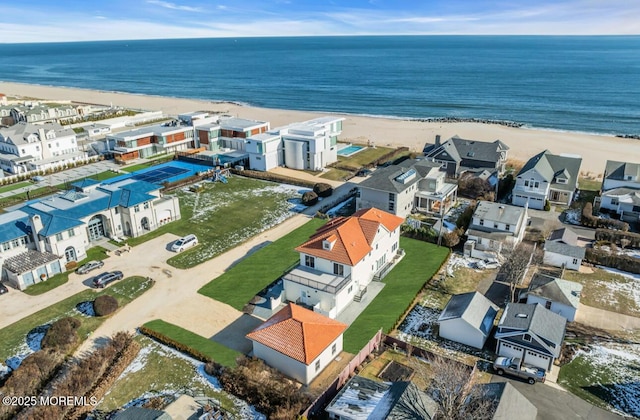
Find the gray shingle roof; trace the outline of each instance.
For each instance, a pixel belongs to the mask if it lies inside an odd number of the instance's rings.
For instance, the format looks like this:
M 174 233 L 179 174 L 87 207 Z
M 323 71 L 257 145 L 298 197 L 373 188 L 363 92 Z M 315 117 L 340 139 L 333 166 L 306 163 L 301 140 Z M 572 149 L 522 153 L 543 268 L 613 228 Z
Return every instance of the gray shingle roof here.
M 640 205 L 640 190 L 626 187 L 619 187 L 603 192 L 602 196 L 614 197 L 618 198 L 620 203 L 631 203 L 635 205 Z
M 439 317 L 437 322 L 460 318 L 464 319 L 467 323 L 481 331 L 485 335 L 489 334 L 499 308 L 483 295 L 477 292 L 469 292 L 452 296 Z
M 562 279 L 556 278 L 538 273 L 536 273 L 530 283 L 527 294 L 540 297 L 575 308 L 577 308 L 580 302 L 580 294 L 583 288 L 582 284 Z
M 632 178 L 631 181 L 640 182 L 640 163 L 636 163 L 613 161 L 608 160 L 606 164 L 605 171 L 605 178 L 613 180 L 622 180 L 627 181 L 629 176 Z
M 559 241 L 563 242 L 568 245 L 577 246 L 578 235 L 572 230 L 568 228 L 560 228 L 562 229 L 557 229 L 552 232 L 551 233 L 548 240 L 551 241 Z
M 510 150 L 508 146 L 499 140 L 492 142 L 485 142 L 473 140 L 463 139 L 456 135 L 442 143 L 440 147 L 433 147 L 427 150 L 427 157 L 438 158 L 443 158 L 442 153 L 446 152 L 450 158 L 446 160 L 452 160 L 459 162 L 465 159 L 492 162 L 498 162 L 501 158 L 501 151 Z
M 360 186 L 381 191 L 399 193 L 405 190 L 421 180 L 425 176 L 434 168 L 437 168 L 441 165 L 424 160 L 408 160 L 396 165 L 391 165 L 387 167 L 383 167 L 379 168 L 366 179 L 359 184 Z M 397 181 L 397 177 L 412 169 L 416 170 L 418 176 L 408 182 L 404 183 Z
M 580 157 L 576 157 L 553 155 L 547 149 L 531 158 L 518 173 L 518 176 L 523 175 L 534 168 L 545 180 L 551 184 L 552 188 L 556 190 L 571 191 L 575 190 L 576 184 L 578 178 L 582 159 Z M 558 177 L 568 179 L 566 184 L 557 182 Z
M 507 224 L 513 226 L 517 226 L 520 221 L 524 218 L 525 208 L 498 203 L 485 201 L 480 201 L 474 213 L 474 216 L 487 221 L 492 221 Z
M 538 304 L 509 303 L 506 308 L 499 323 L 499 327 L 502 327 L 525 332 L 529 332 L 556 344 L 556 348 L 559 349 L 564 337 L 567 319 L 549 310 Z
M 501 382 L 497 383 L 490 383 L 473 385 L 480 388 L 486 398 L 490 398 L 498 402 L 491 420 L 512 420 L 516 412 L 518 420 L 535 420 L 537 416 L 537 408 L 522 394 L 512 385 L 508 382 Z
M 7 258 L 2 267 L 16 274 L 20 274 L 31 271 L 48 263 L 60 259 L 56 255 L 46 252 L 40 252 L 33 250 L 27 250 L 26 252 Z
M 586 251 L 585 249 L 580 247 L 576 246 L 569 245 L 565 243 L 557 241 L 545 241 L 544 250 L 550 252 L 570 257 L 580 259 L 584 259 Z

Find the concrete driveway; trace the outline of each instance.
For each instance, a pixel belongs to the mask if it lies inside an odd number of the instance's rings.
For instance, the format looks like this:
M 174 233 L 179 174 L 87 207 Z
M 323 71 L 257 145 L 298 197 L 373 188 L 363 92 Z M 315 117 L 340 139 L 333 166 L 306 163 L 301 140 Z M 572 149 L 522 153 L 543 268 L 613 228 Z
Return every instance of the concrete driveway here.
M 491 382 L 509 382 L 531 402 L 538 410 L 537 419 L 544 420 L 565 420 L 572 419 L 595 420 L 614 420 L 623 419 L 623 417 L 594 406 L 589 403 L 559 387 L 545 384 L 538 383 L 532 386 L 521 380 L 502 377 L 494 375 Z M 517 418 L 517 413 L 515 413 L 513 418 Z

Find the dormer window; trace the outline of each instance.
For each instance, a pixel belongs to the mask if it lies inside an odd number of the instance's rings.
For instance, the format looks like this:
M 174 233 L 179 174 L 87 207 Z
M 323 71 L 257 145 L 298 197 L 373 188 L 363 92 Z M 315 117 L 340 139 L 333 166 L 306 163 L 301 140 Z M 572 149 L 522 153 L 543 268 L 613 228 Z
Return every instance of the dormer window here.
M 532 339 L 530 334 L 524 334 L 524 338 L 523 336 L 524 341 L 531 342 Z
M 336 242 L 337 238 L 336 235 L 330 235 L 330 236 L 324 239 L 322 243 L 322 246 L 324 250 L 326 250 L 331 251 Z
M 557 183 L 562 184 L 567 184 L 568 180 L 565 178 L 557 178 L 556 181 Z

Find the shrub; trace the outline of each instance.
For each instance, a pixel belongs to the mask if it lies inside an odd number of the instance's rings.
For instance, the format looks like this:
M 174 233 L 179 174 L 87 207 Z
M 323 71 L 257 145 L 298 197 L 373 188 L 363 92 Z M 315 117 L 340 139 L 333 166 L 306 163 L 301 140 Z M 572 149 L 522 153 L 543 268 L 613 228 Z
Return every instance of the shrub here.
M 103 295 L 96 298 L 93 303 L 94 311 L 97 316 L 105 316 L 110 314 L 114 312 L 118 308 L 118 304 L 117 300 L 113 297 L 109 295 Z
M 442 235 L 442 245 L 443 245 L 449 248 L 453 248 L 454 247 L 460 243 L 460 238 L 461 234 L 459 230 L 457 228 L 456 230 L 449 232 L 446 233 Z
M 318 196 L 315 192 L 311 191 L 310 191 L 303 193 L 302 200 L 302 204 L 306 205 L 307 206 L 311 206 L 317 203 L 318 201 Z
M 593 248 L 586 248 L 585 260 L 590 263 L 598 265 L 601 265 L 636 274 L 640 274 L 640 259 L 624 255 L 617 255 L 604 250 Z
M 640 234 L 629 232 L 618 231 L 607 229 L 597 229 L 595 235 L 595 239 L 598 241 L 605 241 L 609 242 L 614 243 L 623 248 L 631 248 L 636 249 L 640 248 Z
M 549 201 L 550 200 L 546 200 L 544 206 L 544 211 L 550 211 L 551 209 L 551 205 Z
M 458 217 L 456 221 L 456 226 L 464 231 L 468 228 L 472 218 L 474 211 L 475 213 L 476 203 L 474 202 L 469 205 Z
M 152 338 L 159 342 L 191 356 L 196 359 L 206 363 L 210 363 L 213 365 L 220 367 L 221 366 L 210 357 L 201 352 L 175 340 L 163 334 L 145 326 L 139 328 L 140 333 Z
M 43 349 L 53 348 L 54 349 L 58 349 L 63 352 L 66 352 L 73 348 L 78 341 L 77 329 L 80 327 L 81 323 L 78 319 L 71 317 L 66 317 L 60 319 L 53 323 L 46 333 L 42 341 L 41 345 Z
M 332 186 L 326 183 L 316 183 L 313 188 L 313 192 L 316 193 L 318 197 L 328 197 L 332 195 L 333 191 L 333 190 Z
M 78 265 L 77 261 L 71 261 L 65 264 L 65 266 L 66 270 L 73 270 L 77 268 L 78 266 Z
M 593 216 L 593 209 L 592 204 L 588 202 L 583 208 L 581 216 L 581 224 L 588 227 L 601 228 L 611 229 L 623 231 L 625 232 L 629 230 L 629 224 L 619 220 L 613 219 L 606 219 L 600 218 Z

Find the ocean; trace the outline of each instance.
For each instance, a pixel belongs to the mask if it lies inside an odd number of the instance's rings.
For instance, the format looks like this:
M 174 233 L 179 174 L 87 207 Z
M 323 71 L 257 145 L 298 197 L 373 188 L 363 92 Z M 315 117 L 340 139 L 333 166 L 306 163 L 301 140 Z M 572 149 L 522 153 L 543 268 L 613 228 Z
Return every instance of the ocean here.
M 0 44 L 0 80 L 37 84 L 244 103 L 260 107 L 333 112 L 403 118 L 475 118 L 518 122 L 530 127 L 618 135 L 640 135 L 640 36 L 355 36 L 351 37 L 306 37 L 195 39 L 19 44 Z

